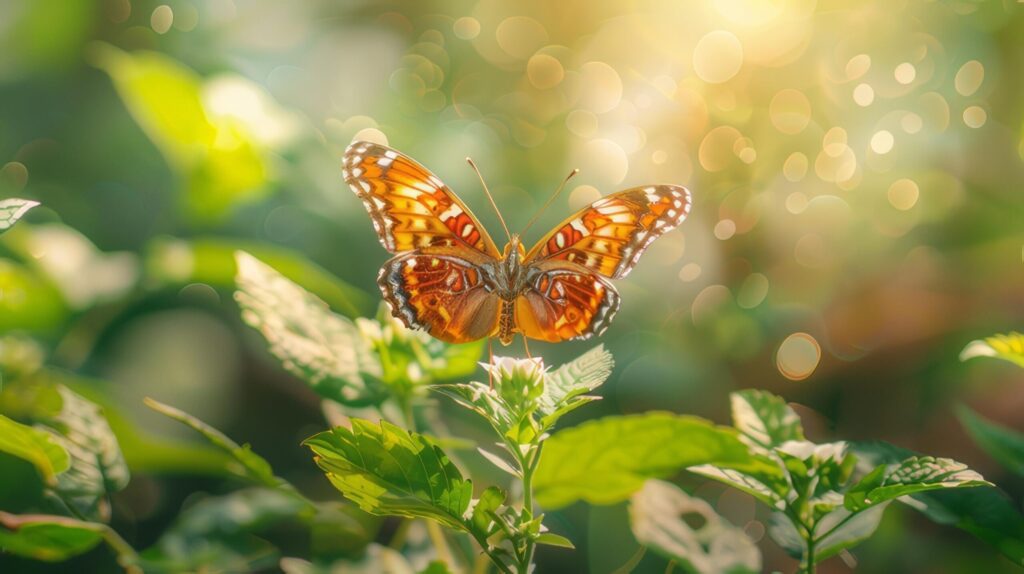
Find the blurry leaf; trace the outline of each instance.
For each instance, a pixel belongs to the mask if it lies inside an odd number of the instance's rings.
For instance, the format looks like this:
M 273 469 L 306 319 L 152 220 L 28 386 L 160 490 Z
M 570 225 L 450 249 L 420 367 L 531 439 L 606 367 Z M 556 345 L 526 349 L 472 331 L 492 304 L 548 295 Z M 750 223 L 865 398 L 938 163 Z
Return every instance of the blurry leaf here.
M 1024 434 L 994 423 L 980 416 L 961 404 L 956 411 L 961 422 L 975 443 L 993 458 L 1009 470 L 1017 475 L 1024 476 Z
M 753 458 L 734 430 L 716 426 L 702 418 L 659 412 L 652 412 L 640 415 L 611 416 L 589 422 L 556 433 L 545 442 L 534 480 L 535 496 L 540 505 L 550 509 L 562 507 L 581 499 L 596 504 L 610 504 L 627 498 L 641 487 L 647 479 L 666 477 L 687 467 L 709 463 L 770 473 L 779 471 Z
M 914 493 L 939 489 L 984 486 L 993 486 L 980 475 L 963 464 L 947 458 L 937 458 L 930 456 L 914 456 L 894 465 L 881 465 L 850 488 L 845 497 L 845 507 L 852 511 L 859 511 L 874 505 Z
M 302 499 L 280 490 L 267 488 L 251 488 L 233 492 L 223 496 L 206 498 L 183 510 L 170 530 L 165 534 L 165 538 L 172 540 L 185 539 L 194 539 L 200 541 L 218 536 L 231 536 L 243 533 L 257 532 L 275 523 L 285 520 L 294 520 L 303 515 L 312 515 L 312 508 Z
M 767 533 L 772 540 L 790 556 L 797 559 L 801 559 L 804 555 L 806 551 L 806 544 L 804 539 L 791 520 L 787 515 L 780 511 L 777 511 L 772 513 L 768 522 L 767 529 Z
M 26 213 L 35 206 L 39 205 L 38 202 L 23 199 L 13 198 L 4 200 L 0 200 L 0 234 L 8 229 Z
M 444 562 L 435 560 L 430 563 L 425 569 L 421 570 L 419 574 L 454 574 Z
M 971 341 L 963 350 L 960 355 L 960 360 L 964 361 L 977 357 L 992 357 L 1002 359 L 1024 367 L 1024 333 L 1012 332 L 1008 334 L 999 334 L 980 340 Z
M 535 542 L 539 544 L 569 549 L 575 549 L 575 546 L 572 541 L 565 537 L 551 533 L 546 532 L 541 534 L 536 537 Z
M 201 78 L 191 70 L 163 55 L 153 52 L 126 53 L 107 44 L 96 44 L 92 53 L 94 63 L 109 74 L 119 95 L 134 118 L 164 155 L 168 163 L 180 178 L 187 192 L 186 198 L 191 212 L 205 219 L 215 219 L 222 216 L 239 201 L 252 199 L 262 194 L 270 175 L 270 166 L 251 132 L 244 123 L 227 116 L 212 116 L 204 105 Z
M 316 454 L 316 462 L 341 493 L 371 514 L 431 519 L 451 528 L 472 531 L 472 523 L 465 516 L 472 497 L 472 485 L 441 450 L 418 435 L 383 421 L 379 425 L 360 419 L 352 419 L 352 430 L 340 426 L 318 434 L 303 442 Z
M 730 393 L 732 416 L 735 428 L 762 447 L 769 448 L 780 445 L 787 441 L 803 441 L 804 437 L 799 417 L 785 402 L 782 398 L 765 391 L 751 389 Z
M 637 541 L 680 565 L 683 571 L 703 574 L 759 572 L 761 568 L 761 555 L 756 545 L 742 530 L 728 523 L 705 501 L 689 495 L 671 483 L 648 479 L 641 490 L 632 495 L 629 508 L 631 526 Z M 699 518 L 700 526 L 691 526 L 687 519 Z
M 66 470 L 69 466 L 69 457 L 67 451 L 57 443 L 51 434 L 14 421 L 0 414 L 0 451 L 4 452 L 31 462 L 37 469 L 45 481 L 52 486 L 56 484 L 56 475 Z
M 396 550 L 377 544 L 370 544 L 361 558 L 341 560 L 326 564 L 314 563 L 298 558 L 282 558 L 279 567 L 286 574 L 415 574 L 415 570 L 406 558 Z
M 763 474 L 753 475 L 747 472 L 705 464 L 688 468 L 689 471 L 726 484 L 753 496 L 773 508 L 778 508 L 786 493 L 790 490 L 790 486 L 780 471 L 771 472 Z M 766 465 L 771 464 L 770 459 L 762 458 L 762 463 Z
M 80 521 L 60 516 L 38 515 L 13 515 L 0 511 L 0 551 L 49 562 L 60 562 L 88 551 L 104 540 L 105 525 Z
M 270 464 L 263 458 L 251 451 L 249 445 L 239 445 L 221 432 L 191 415 L 180 410 L 147 397 L 143 401 L 148 407 L 162 414 L 178 421 L 192 428 L 203 435 L 214 445 L 230 454 L 237 464 L 233 464 L 229 469 L 236 475 L 247 479 L 255 483 L 270 487 L 277 487 L 282 485 L 282 481 L 274 475 Z
M 968 532 L 992 545 L 1017 564 L 1024 564 L 1024 519 L 1014 502 L 1004 494 L 993 488 L 950 489 L 916 493 L 897 500 L 919 511 L 932 520 L 940 524 L 953 525 Z M 915 452 L 886 443 L 877 441 L 854 443 L 854 450 L 862 460 L 873 465 L 897 464 L 909 457 L 915 456 Z
M 106 521 L 109 517 L 108 496 L 126 487 L 129 480 L 129 472 L 117 440 L 99 407 L 64 385 L 49 371 L 41 371 L 34 375 L 18 379 L 5 386 L 0 397 L 5 411 L 13 417 L 32 424 L 37 428 L 51 433 L 56 443 L 62 446 L 69 456 L 69 468 L 57 476 L 57 482 L 51 491 L 62 503 L 72 507 L 79 517 Z
M 126 252 L 105 253 L 83 234 L 65 225 L 56 223 L 40 225 L 25 226 L 10 234 L 6 241 L 9 247 L 46 276 L 56 285 L 70 306 L 76 309 L 84 309 L 97 304 L 122 298 L 137 283 L 140 273 L 139 261 L 134 253 Z
M 149 245 L 146 260 L 146 273 L 154 280 L 182 285 L 193 283 L 205 283 L 219 288 L 232 289 L 236 287 L 237 266 L 236 255 L 240 250 L 252 254 L 289 279 L 325 301 L 333 308 L 347 317 L 356 317 L 367 304 L 367 295 L 357 288 L 343 281 L 309 260 L 301 253 L 277 246 L 251 241 L 210 237 L 187 240 L 167 238 L 156 239 Z
M 0 293 L 4 293 L 0 300 L 0 332 L 9 332 L 15 330 L 24 330 L 41 331 L 53 329 L 63 321 L 67 311 L 66 305 L 62 296 L 52 283 L 39 274 L 23 266 L 6 259 L 0 259 Z M 4 236 L 5 239 L 19 230 L 15 230 Z
M 876 531 L 888 503 L 882 503 L 869 509 L 852 513 L 848 510 L 841 507 L 821 519 L 815 530 L 816 543 L 815 562 L 819 562 L 865 541 Z
M 243 320 L 262 333 L 270 345 L 270 351 L 281 360 L 285 368 L 308 383 L 316 392 L 326 398 L 347 404 L 364 404 L 378 402 L 385 397 L 370 388 L 365 376 L 379 379 L 382 375 L 381 364 L 357 328 L 348 320 L 331 312 L 323 302 L 249 255 L 239 251 L 237 255 L 238 270 L 236 299 L 243 310 Z

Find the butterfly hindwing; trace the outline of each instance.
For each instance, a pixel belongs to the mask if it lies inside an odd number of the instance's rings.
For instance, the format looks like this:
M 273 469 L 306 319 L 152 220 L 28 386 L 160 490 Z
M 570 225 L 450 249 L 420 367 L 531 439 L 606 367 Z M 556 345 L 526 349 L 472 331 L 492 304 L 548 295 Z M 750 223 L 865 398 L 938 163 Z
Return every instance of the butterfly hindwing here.
M 419 163 L 398 151 L 382 145 L 364 141 L 355 141 L 344 151 L 343 170 L 345 181 L 363 201 L 383 246 L 392 253 L 401 253 L 432 246 L 467 247 L 494 257 L 499 256 L 496 246 L 478 221 L 450 188 Z
M 529 338 L 555 342 L 572 339 L 586 339 L 603 333 L 619 308 L 619 295 L 613 286 L 605 279 L 590 271 L 560 260 L 553 260 L 536 263 L 537 271 L 528 287 L 518 298 L 515 305 L 515 317 L 518 330 Z
M 452 343 L 463 343 L 494 335 L 497 329 L 500 298 L 484 286 L 483 255 L 464 248 L 454 247 L 431 247 L 396 256 L 384 264 L 378 277 L 378 284 L 394 315 L 408 327 L 422 329 L 439 339 Z
M 655 185 L 628 189 L 600 199 L 563 222 L 534 246 L 528 254 L 526 260 L 564 260 L 586 268 L 605 277 L 616 279 L 626 276 L 631 271 L 646 248 L 657 238 L 678 226 L 689 213 L 691 205 L 690 192 L 682 186 L 668 185 Z

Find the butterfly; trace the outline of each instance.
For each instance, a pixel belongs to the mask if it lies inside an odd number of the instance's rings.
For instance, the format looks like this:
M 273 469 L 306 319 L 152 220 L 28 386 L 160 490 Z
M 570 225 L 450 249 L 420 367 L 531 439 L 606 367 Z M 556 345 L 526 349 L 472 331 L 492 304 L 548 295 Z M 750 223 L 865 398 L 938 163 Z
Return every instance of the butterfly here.
M 679 185 L 656 185 L 637 187 L 603 197 L 559 224 L 527 252 L 518 235 L 508 234 L 510 240 L 501 251 L 461 199 L 431 172 L 411 158 L 387 146 L 356 140 L 343 152 L 343 178 L 363 202 L 383 247 L 395 255 L 382 266 L 376 281 L 393 315 L 409 328 L 425 330 L 434 337 L 450 343 L 463 343 L 494 336 L 507 346 L 517 332 L 528 338 L 554 342 L 599 336 L 607 329 L 619 307 L 620 297 L 610 281 L 627 276 L 647 247 L 657 238 L 678 226 L 691 211 L 691 192 Z

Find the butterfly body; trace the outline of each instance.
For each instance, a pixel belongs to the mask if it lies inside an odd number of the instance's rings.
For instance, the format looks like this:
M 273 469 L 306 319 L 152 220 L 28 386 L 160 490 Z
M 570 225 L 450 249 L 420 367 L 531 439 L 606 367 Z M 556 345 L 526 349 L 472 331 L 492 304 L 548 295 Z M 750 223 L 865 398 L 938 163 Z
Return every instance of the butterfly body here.
M 556 227 L 528 251 L 514 234 L 501 252 L 461 200 L 434 175 L 407 156 L 389 148 L 367 142 L 355 142 L 346 150 L 343 170 L 346 181 L 364 202 L 383 246 L 397 255 L 383 265 L 377 282 L 393 314 L 410 328 L 419 328 L 446 342 L 459 343 L 495 336 L 507 346 L 516 334 L 552 342 L 598 336 L 607 328 L 619 306 L 619 295 L 608 280 L 626 276 L 650 242 L 679 224 L 690 211 L 690 194 L 684 187 L 664 185 L 635 188 L 604 197 Z

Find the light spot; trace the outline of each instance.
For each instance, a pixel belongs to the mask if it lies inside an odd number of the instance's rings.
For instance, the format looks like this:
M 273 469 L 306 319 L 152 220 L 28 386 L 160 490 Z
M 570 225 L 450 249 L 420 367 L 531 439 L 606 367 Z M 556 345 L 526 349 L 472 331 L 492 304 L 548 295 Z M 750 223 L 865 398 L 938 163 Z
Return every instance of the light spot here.
M 800 152 L 794 152 L 786 159 L 783 165 L 783 174 L 785 178 L 791 182 L 798 182 L 804 178 L 807 172 L 809 163 L 807 156 Z
M 696 46 L 693 53 L 693 65 L 695 73 L 705 82 L 715 84 L 726 82 L 735 76 L 740 70 L 743 60 L 743 47 L 738 38 L 730 32 L 718 29 L 703 36 Z
M 788 195 L 785 203 L 787 211 L 795 215 L 803 212 L 807 208 L 809 201 L 806 195 L 802 192 L 797 191 Z
M 559 60 L 547 54 L 542 54 L 538 53 L 533 55 L 529 60 L 527 66 L 527 76 L 531 84 L 538 89 L 549 89 L 561 83 L 564 77 L 564 70 Z
M 569 197 L 569 205 L 571 209 L 578 210 L 590 205 L 601 198 L 601 192 L 594 187 L 589 185 L 580 185 L 573 189 Z
M 859 106 L 866 107 L 872 104 L 875 96 L 873 88 L 868 83 L 861 83 L 856 86 L 853 92 L 853 99 Z
M 870 142 L 870 146 L 873 151 L 881 155 L 887 154 L 893 149 L 894 143 L 894 137 L 892 133 L 886 130 L 880 130 L 873 135 Z
M 741 308 L 752 309 L 760 305 L 766 297 L 769 289 L 769 280 L 764 274 L 758 273 L 753 273 L 744 280 L 737 293 L 737 303 Z
M 730 163 L 735 160 L 734 146 L 737 140 L 742 137 L 741 133 L 734 127 L 727 125 L 723 125 L 715 128 L 707 133 L 702 141 L 698 150 L 698 158 L 702 167 L 709 172 L 721 171 L 729 167 Z
M 861 77 L 870 69 L 871 63 L 871 58 L 866 54 L 860 54 L 850 59 L 847 64 L 845 69 L 846 75 L 848 80 L 853 80 Z
M 902 211 L 907 211 L 914 207 L 919 197 L 919 187 L 912 179 L 903 178 L 892 183 L 888 190 L 888 200 L 893 207 Z
M 841 127 L 832 127 L 824 136 L 822 143 L 823 151 L 827 154 L 833 157 L 838 157 L 844 153 L 847 148 L 847 132 Z
M 808 98 L 800 91 L 793 89 L 784 89 L 775 94 L 769 105 L 769 113 L 772 123 L 780 132 L 788 134 L 798 134 L 810 123 L 811 113 L 811 107 Z
M 651 158 L 652 163 L 656 165 L 662 165 L 667 161 L 668 157 L 668 153 L 664 150 L 658 149 L 653 152 Z
M 807 333 L 798 332 L 790 335 L 781 343 L 776 355 L 776 365 L 780 373 L 785 377 L 794 381 L 804 380 L 812 375 L 821 360 L 821 348 L 815 338 Z
M 29 175 L 28 168 L 22 163 L 17 161 L 13 161 L 5 164 L 0 170 L 0 182 L 10 185 L 14 191 L 19 191 L 24 188 L 27 183 Z
M 587 138 L 591 137 L 596 133 L 598 126 L 598 118 L 594 113 L 587 110 L 574 110 L 566 116 L 566 126 L 572 133 L 580 137 Z
M 521 59 L 526 59 L 547 43 L 548 39 L 548 33 L 542 24 L 533 18 L 522 16 L 514 16 L 505 19 L 498 26 L 495 32 L 498 45 L 509 55 Z
M 465 40 L 470 40 L 475 38 L 480 34 L 481 26 L 478 20 L 472 17 L 459 17 L 453 24 L 453 33 L 459 38 Z
M 357 132 L 353 137 L 353 141 L 365 141 L 387 146 L 388 144 L 388 137 L 381 131 L 379 129 L 370 127 L 371 128 L 365 128 Z
M 717 239 L 722 240 L 727 240 L 734 236 L 736 231 L 736 225 L 734 221 L 730 219 L 722 219 L 714 226 L 714 234 Z
M 916 134 L 922 129 L 923 125 L 921 116 L 912 112 L 908 112 L 901 118 L 900 123 L 901 126 L 904 131 L 909 134 Z
M 984 79 L 985 70 L 983 65 L 978 60 L 971 60 L 963 65 L 956 74 L 954 83 L 956 91 L 961 95 L 966 97 L 974 94 L 980 87 Z
M 623 86 L 621 79 L 616 70 L 606 63 L 598 61 L 592 61 L 581 65 L 579 73 L 580 106 L 598 114 L 609 112 L 618 106 L 622 98 Z
M 173 11 L 169 5 L 158 5 L 153 11 L 150 18 L 150 23 L 153 30 L 158 34 L 164 34 L 169 31 L 173 23 L 174 17 Z
M 987 118 L 987 114 L 985 110 L 979 106 L 970 106 L 963 111 L 963 121 L 968 127 L 975 128 L 981 128 L 986 122 Z
M 678 275 L 680 280 L 684 282 L 691 282 L 697 279 L 701 274 L 702 270 L 699 264 L 693 263 L 688 263 L 682 267 Z
M 908 85 L 912 83 L 916 77 L 916 69 L 912 63 L 904 62 L 897 66 L 894 71 L 894 76 L 897 82 L 904 85 Z

